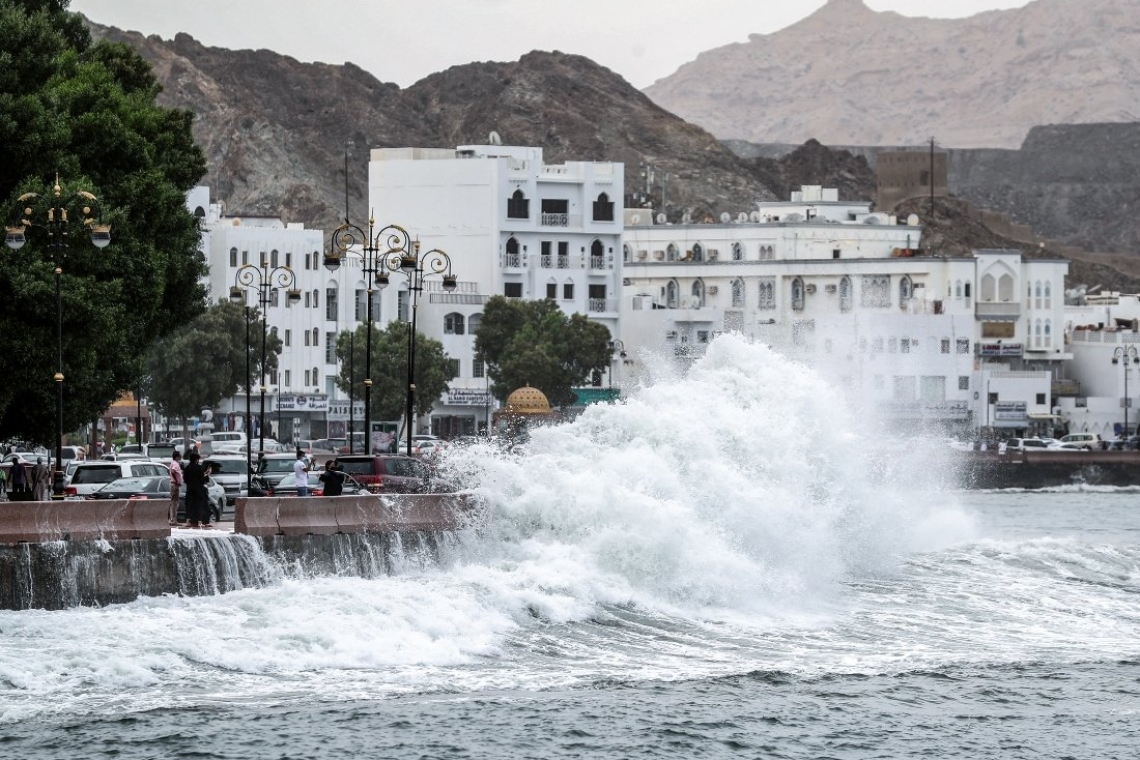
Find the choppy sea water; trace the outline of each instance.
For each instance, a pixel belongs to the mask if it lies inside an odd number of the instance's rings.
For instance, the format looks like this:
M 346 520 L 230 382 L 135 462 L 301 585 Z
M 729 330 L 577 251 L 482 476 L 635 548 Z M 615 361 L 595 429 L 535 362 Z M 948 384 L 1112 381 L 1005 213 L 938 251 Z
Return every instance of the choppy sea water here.
M 537 433 L 525 447 L 507 454 L 477 449 L 456 453 L 452 465 L 474 481 L 492 508 L 484 530 L 458 537 L 439 567 L 414 567 L 383 579 L 308 578 L 212 597 L 161 597 L 100 609 L 0 612 L 0 758 L 308 758 L 346 756 L 417 758 L 767 757 L 780 758 L 1134 758 L 1140 720 L 1140 493 L 1123 491 L 961 492 L 946 487 L 934 461 L 885 460 L 870 436 L 835 432 L 857 429 L 845 404 L 811 372 L 751 346 L 719 339 L 708 357 L 683 379 L 663 379 L 622 406 L 594 409 L 573 425 Z

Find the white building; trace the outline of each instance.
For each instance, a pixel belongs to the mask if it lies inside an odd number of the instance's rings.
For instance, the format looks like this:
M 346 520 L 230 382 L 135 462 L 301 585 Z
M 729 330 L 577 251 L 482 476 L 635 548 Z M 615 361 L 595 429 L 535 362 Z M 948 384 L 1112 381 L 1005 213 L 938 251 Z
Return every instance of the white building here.
M 442 341 L 447 354 L 458 362 L 458 376 L 451 382 L 449 394 L 437 404 L 428 421 L 420 421 L 418 429 L 446 436 L 471 433 L 487 425 L 493 407 L 485 368 L 474 360 L 473 336 L 487 299 L 493 295 L 531 299 L 553 298 L 566 313 L 582 313 L 605 325 L 616 338 L 618 334 L 622 261 L 620 256 L 624 189 L 622 164 L 603 162 L 570 162 L 558 165 L 544 164 L 542 148 L 471 144 L 453 150 L 412 148 L 372 150 L 369 177 L 370 204 L 380 224 L 397 223 L 421 241 L 421 252 L 439 248 L 448 254 L 459 283 L 454 293 L 443 292 L 439 276 L 426 278 L 417 313 L 418 331 Z M 407 290 L 404 278 L 395 274 L 388 289 Z M 396 315 L 385 311 L 385 319 Z
M 247 304 L 259 308 L 259 284 L 268 283 L 267 325 L 284 342 L 277 370 L 266 377 L 266 436 L 284 441 L 344 434 L 349 417 L 354 415 L 358 426 L 363 418 L 363 404 L 358 400 L 350 416 L 346 395 L 336 388 L 335 342 L 339 331 L 355 329 L 364 319 L 365 293 L 363 276 L 356 260 L 349 261 L 334 275 L 322 267 L 323 232 L 269 217 L 227 216 L 219 203 L 210 203 L 209 188 L 199 186 L 187 194 L 187 205 L 201 220 L 202 236 L 201 249 L 209 265 L 208 284 L 210 302 L 227 299 L 242 267 L 250 264 L 253 277 L 246 290 Z M 237 397 L 223 401 L 215 411 L 214 423 L 217 428 L 248 430 L 244 421 L 246 404 L 244 392 Z M 283 273 L 289 268 L 302 298 L 292 305 L 274 272 Z M 252 378 L 252 413 L 256 420 L 260 410 L 259 377 Z M 253 333 L 255 348 L 260 345 L 260 333 Z
M 990 428 L 1022 431 L 1053 426 L 1052 386 L 1066 355 L 1063 337 L 1063 286 L 1068 262 L 1022 258 L 1018 251 L 978 251 L 971 257 L 950 258 L 916 255 L 922 234 L 915 218 L 901 224 L 890 216 L 870 214 L 868 204 L 838 203 L 832 192 L 806 187 L 791 204 L 767 204 L 734 223 L 665 225 L 651 223 L 649 212 L 632 211 L 623 245 L 626 311 L 623 315 L 623 343 L 635 362 L 623 368 L 627 374 L 638 374 L 637 355 L 663 351 L 683 358 L 697 355 L 720 330 L 737 331 L 802 357 L 870 401 L 887 418 L 941 423 L 960 430 Z M 831 199 L 807 205 L 814 197 Z

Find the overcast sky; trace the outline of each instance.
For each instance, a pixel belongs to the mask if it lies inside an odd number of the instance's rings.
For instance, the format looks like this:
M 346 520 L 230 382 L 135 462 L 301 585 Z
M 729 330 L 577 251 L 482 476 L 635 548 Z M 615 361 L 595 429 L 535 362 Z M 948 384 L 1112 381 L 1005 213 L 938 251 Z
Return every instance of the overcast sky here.
M 265 48 L 303 60 L 339 64 L 350 60 L 381 80 L 407 86 L 432 73 L 473 61 L 511 61 L 534 49 L 581 54 L 617 72 L 639 89 L 667 76 L 702 51 L 747 39 L 750 33 L 767 34 L 793 24 L 824 5 L 824 0 L 662 0 L 653 3 L 619 0 L 299 0 L 72 0 L 71 7 L 98 23 L 168 38 L 185 31 L 208 46 L 236 49 Z M 1023 7 L 1029 0 L 863 0 L 875 11 L 895 11 L 907 16 L 959 18 L 987 10 Z

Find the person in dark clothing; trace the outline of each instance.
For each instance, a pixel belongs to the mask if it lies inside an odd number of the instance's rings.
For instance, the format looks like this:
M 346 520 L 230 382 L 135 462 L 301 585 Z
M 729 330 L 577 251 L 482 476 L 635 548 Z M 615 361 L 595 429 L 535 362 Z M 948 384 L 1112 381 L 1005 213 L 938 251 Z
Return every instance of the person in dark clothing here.
M 200 454 L 196 451 L 192 450 L 187 458 L 188 462 L 183 468 L 183 478 L 186 485 L 186 522 L 183 527 L 210 527 L 210 511 L 208 494 L 206 484 L 207 472 L 200 462 Z
M 345 477 L 344 473 L 340 471 L 337 460 L 330 460 L 326 463 L 324 471 L 317 478 L 324 484 L 323 493 L 326 496 L 338 496 L 343 494 L 343 484 Z

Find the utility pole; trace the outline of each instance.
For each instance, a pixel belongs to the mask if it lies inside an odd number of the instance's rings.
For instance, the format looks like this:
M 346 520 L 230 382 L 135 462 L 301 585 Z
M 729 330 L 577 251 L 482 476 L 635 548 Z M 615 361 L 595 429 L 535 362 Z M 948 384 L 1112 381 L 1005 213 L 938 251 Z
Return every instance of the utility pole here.
M 930 184 L 930 216 L 933 221 L 935 211 L 935 156 L 934 152 L 935 146 L 935 137 L 930 137 L 930 172 L 929 176 Z

